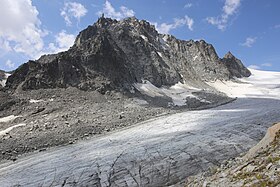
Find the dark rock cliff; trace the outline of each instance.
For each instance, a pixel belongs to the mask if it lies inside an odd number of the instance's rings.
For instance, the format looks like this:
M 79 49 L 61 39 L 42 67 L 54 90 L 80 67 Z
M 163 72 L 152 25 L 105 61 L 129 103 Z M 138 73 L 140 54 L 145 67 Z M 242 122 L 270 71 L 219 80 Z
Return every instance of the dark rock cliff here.
M 184 82 L 195 81 L 200 82 L 217 80 L 228 80 L 234 77 L 250 76 L 250 72 L 244 67 L 240 60 L 236 59 L 233 55 L 227 55 L 222 59 L 219 58 L 213 46 L 203 41 L 187 41 L 179 40 L 170 35 L 159 34 L 153 25 L 143 20 L 140 21 L 134 17 L 119 21 L 108 18 L 101 17 L 97 22 L 79 33 L 73 46 L 67 51 L 52 55 L 45 55 L 35 61 L 29 61 L 18 68 L 8 79 L 6 87 L 13 90 L 18 89 L 28 90 L 33 89 L 63 87 L 71 86 L 86 90 L 97 90 L 104 91 L 110 89 L 129 89 L 134 83 L 146 80 L 159 87 L 163 85 L 169 86 L 179 82 Z
M 228 52 L 224 57 L 222 60 L 224 64 L 225 64 L 231 75 L 232 76 L 239 78 L 244 77 L 249 77 L 251 74 L 251 72 L 244 66 L 240 60 L 233 56 L 231 52 Z

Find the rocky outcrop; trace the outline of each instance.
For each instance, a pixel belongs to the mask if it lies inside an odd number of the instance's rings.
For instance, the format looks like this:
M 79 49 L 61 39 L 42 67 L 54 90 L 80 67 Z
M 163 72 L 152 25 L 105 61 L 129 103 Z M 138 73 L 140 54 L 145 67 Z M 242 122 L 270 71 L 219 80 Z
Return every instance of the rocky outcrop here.
M 169 86 L 179 82 L 190 82 L 203 83 L 204 81 L 223 80 L 228 80 L 234 77 L 249 76 L 248 70 L 244 67 L 240 61 L 234 57 L 227 57 L 220 59 L 215 51 L 214 47 L 204 41 L 187 41 L 179 40 L 170 35 L 159 34 L 153 25 L 143 20 L 139 20 L 134 17 L 119 21 L 108 18 L 100 17 L 97 22 L 79 33 L 73 46 L 68 51 L 52 55 L 45 55 L 35 61 L 30 61 L 19 67 L 7 81 L 7 88 L 14 90 L 19 89 L 28 90 L 33 89 L 63 87 L 71 86 L 86 90 L 98 90 L 101 92 L 112 89 L 130 90 L 134 83 L 141 83 L 144 79 L 159 87 L 164 85 Z
M 234 56 L 233 56 L 231 52 L 228 52 L 223 58 L 222 60 L 224 64 L 225 64 L 231 75 L 238 78 L 245 77 L 249 77 L 251 74 L 251 72 L 243 65 L 241 61 Z
M 222 187 L 226 186 L 230 187 L 247 186 L 280 186 L 280 123 L 278 123 L 269 128 L 265 136 L 257 145 L 250 149 L 248 153 L 243 157 L 228 161 L 219 168 L 213 168 L 210 173 L 204 173 L 193 177 L 189 177 L 186 186 L 198 187 L 202 186 L 217 187 Z

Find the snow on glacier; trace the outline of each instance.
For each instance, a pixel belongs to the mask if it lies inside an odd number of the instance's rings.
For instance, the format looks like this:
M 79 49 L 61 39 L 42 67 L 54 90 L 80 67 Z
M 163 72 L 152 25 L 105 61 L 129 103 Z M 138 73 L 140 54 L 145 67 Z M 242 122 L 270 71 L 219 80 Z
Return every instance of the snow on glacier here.
M 142 83 L 136 83 L 135 82 L 134 87 L 143 94 L 147 95 L 151 97 L 168 97 L 172 99 L 174 105 L 181 106 L 186 105 L 186 98 L 198 98 L 192 94 L 192 92 L 200 90 L 201 89 L 195 88 L 186 84 L 184 84 L 180 82 L 170 87 L 161 87 L 159 88 L 154 85 L 150 82 L 146 80 L 141 82 L 144 82 Z
M 249 78 L 244 78 L 236 79 L 236 81 L 224 81 L 208 82 L 209 85 L 224 93 L 226 93 L 229 97 L 248 98 L 269 98 L 280 99 L 280 72 L 265 71 L 250 69 L 250 70 L 252 74 Z

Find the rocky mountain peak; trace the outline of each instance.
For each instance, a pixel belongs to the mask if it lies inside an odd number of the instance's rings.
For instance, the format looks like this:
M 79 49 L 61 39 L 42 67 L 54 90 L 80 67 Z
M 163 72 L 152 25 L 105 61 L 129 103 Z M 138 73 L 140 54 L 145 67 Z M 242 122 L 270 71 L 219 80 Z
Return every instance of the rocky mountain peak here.
M 74 46 L 68 51 L 52 55 L 45 55 L 36 61 L 30 61 L 18 68 L 12 76 L 8 79 L 7 86 L 15 90 L 19 85 L 23 89 L 34 89 L 45 88 L 66 87 L 71 86 L 83 89 L 99 89 L 103 90 L 110 89 L 131 89 L 134 83 L 140 83 L 145 80 L 147 80 L 156 86 L 160 87 L 164 85 L 169 86 L 173 85 L 179 82 L 198 82 L 202 84 L 204 81 L 223 80 L 228 80 L 236 75 L 245 76 L 250 75 L 244 72 L 248 71 L 241 62 L 235 59 L 227 58 L 220 59 L 217 54 L 213 46 L 203 40 L 197 41 L 187 41 L 176 39 L 173 35 L 160 34 L 156 31 L 155 26 L 144 20 L 139 20 L 134 17 L 127 18 L 119 21 L 101 16 L 94 24 L 89 26 L 77 35 Z
M 244 77 L 249 77 L 251 74 L 251 72 L 245 67 L 241 61 L 237 58 L 229 51 L 224 57 L 222 60 L 228 69 L 232 76 L 239 78 Z
M 231 58 L 235 58 L 235 56 L 229 51 L 225 54 L 224 58 L 230 59 Z
M 95 24 L 95 25 L 100 27 L 101 28 L 105 28 L 111 25 L 112 24 L 118 22 L 115 20 L 110 18 L 106 18 L 102 16 L 102 17 L 99 18 Z

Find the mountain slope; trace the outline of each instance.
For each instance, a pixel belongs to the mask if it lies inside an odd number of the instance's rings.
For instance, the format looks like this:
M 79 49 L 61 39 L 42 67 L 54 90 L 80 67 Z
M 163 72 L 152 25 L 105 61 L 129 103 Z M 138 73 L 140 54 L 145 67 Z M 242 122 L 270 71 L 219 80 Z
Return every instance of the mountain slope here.
M 101 17 L 97 22 L 79 33 L 73 46 L 68 51 L 52 55 L 46 55 L 35 61 L 30 61 L 19 67 L 7 81 L 7 87 L 10 89 L 21 89 L 25 90 L 45 88 L 66 87 L 71 86 L 86 90 L 99 90 L 102 92 L 113 89 L 128 90 L 132 89 L 134 83 L 142 83 L 142 81 L 147 80 L 157 87 L 174 85 L 179 82 L 192 82 L 204 87 L 204 81 L 221 80 L 228 80 L 235 76 L 249 76 L 250 72 L 245 68 L 239 60 L 234 57 L 221 59 L 217 55 L 213 46 L 203 41 L 185 41 L 179 40 L 170 35 L 164 35 L 160 34 L 156 31 L 154 26 L 143 20 L 139 21 L 135 17 L 129 18 L 119 21 L 108 18 Z

